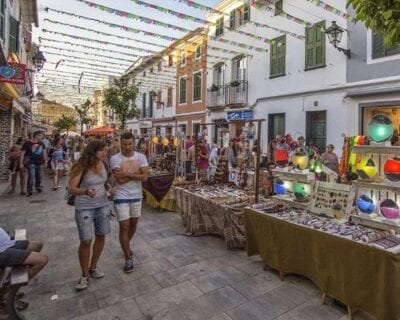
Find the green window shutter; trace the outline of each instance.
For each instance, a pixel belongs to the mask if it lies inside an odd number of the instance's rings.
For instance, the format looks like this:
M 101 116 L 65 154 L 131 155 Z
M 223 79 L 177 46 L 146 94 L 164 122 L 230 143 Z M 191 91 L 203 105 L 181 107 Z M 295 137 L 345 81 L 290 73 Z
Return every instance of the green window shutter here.
M 219 18 L 216 22 L 216 30 L 215 35 L 216 37 L 222 34 L 223 34 L 224 22 L 224 18 L 222 17 L 223 18 Z
M 243 21 L 246 22 L 250 21 L 250 6 L 247 2 L 245 5 L 244 3 L 243 12 Z
M 185 103 L 186 101 L 186 89 L 187 91 L 186 84 L 186 78 L 181 78 L 180 80 L 180 84 L 179 88 L 180 94 L 179 102 L 181 103 Z
M 235 10 L 232 10 L 230 13 L 230 29 L 235 29 Z
M 281 14 L 283 11 L 283 0 L 275 0 L 275 9 L 274 14 L 275 16 Z
M 12 51 L 17 52 L 19 48 L 19 22 L 11 16 L 10 17 L 9 36 L 9 51 L 12 52 Z
M 5 36 L 5 0 L 0 0 L 0 38 L 4 40 Z
M 315 47 L 316 53 L 316 61 L 315 66 L 324 66 L 325 64 L 325 46 L 326 42 L 325 29 L 324 21 L 323 23 L 318 23 L 315 28 L 316 28 L 316 49 Z
M 306 38 L 305 42 L 306 50 L 305 55 L 306 53 L 306 59 L 305 68 L 308 69 L 313 67 L 315 63 L 316 59 L 315 54 L 315 29 L 311 28 L 306 28 Z
M 193 84 L 194 88 L 193 89 L 193 101 L 196 101 L 201 100 L 201 73 L 197 73 L 194 75 Z
M 274 77 L 284 75 L 285 73 L 285 68 L 286 46 L 286 36 L 283 36 L 273 40 L 275 41 L 271 45 L 271 49 L 270 70 L 270 77 Z

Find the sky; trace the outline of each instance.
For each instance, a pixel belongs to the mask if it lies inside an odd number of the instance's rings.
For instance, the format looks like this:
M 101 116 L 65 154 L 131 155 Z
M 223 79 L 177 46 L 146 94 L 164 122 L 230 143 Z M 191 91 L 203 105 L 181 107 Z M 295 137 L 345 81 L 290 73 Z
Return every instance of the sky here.
M 77 0 L 38 0 L 39 18 L 39 28 L 35 28 L 33 32 L 34 41 L 40 44 L 40 49 L 45 55 L 47 62 L 44 67 L 38 74 L 36 80 L 46 84 L 39 86 L 39 90 L 52 100 L 63 102 L 72 106 L 91 96 L 92 88 L 84 88 L 91 86 L 99 87 L 105 80 L 105 75 L 119 75 L 140 56 L 152 54 L 149 52 L 140 52 L 131 48 L 124 48 L 123 46 L 141 48 L 151 51 L 160 51 L 164 47 L 168 46 L 170 42 L 162 39 L 146 36 L 142 33 L 134 33 L 115 28 L 96 22 L 57 13 L 51 10 L 46 12 L 45 8 L 53 9 L 128 27 L 178 38 L 182 37 L 186 33 L 166 28 L 152 25 L 99 10 Z M 203 25 L 198 23 L 179 19 L 172 15 L 150 8 L 146 8 L 137 4 L 130 0 L 88 0 L 91 2 L 152 19 L 193 30 Z M 201 18 L 205 18 L 205 12 L 191 8 L 174 0 L 141 0 L 145 2 L 190 15 Z M 49 32 L 49 31 L 114 43 L 116 44 L 103 44 L 90 41 L 77 39 Z M 81 94 L 78 93 L 78 89 L 71 86 L 66 88 L 65 84 L 77 85 L 82 71 L 89 71 L 87 67 L 98 75 L 84 73 L 81 82 Z M 65 24 L 91 29 L 104 33 L 126 37 L 132 39 L 123 39 L 76 28 Z M 220 0 L 195 0 L 203 5 L 214 6 Z M 97 48 L 98 50 L 71 45 L 64 42 L 69 42 Z M 141 43 L 135 40 L 154 43 L 158 46 Z M 74 50 L 73 52 L 58 49 Z M 84 60 L 79 58 L 88 58 L 91 60 Z M 50 84 L 55 86 L 50 88 Z

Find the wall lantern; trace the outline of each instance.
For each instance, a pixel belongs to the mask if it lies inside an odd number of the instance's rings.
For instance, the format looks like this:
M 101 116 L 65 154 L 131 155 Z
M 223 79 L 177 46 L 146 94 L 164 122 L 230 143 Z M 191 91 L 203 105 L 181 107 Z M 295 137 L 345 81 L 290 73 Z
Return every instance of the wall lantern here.
M 43 68 L 44 64 L 47 60 L 46 59 L 41 51 L 38 51 L 32 58 L 32 60 L 37 72 L 38 72 Z
M 346 49 L 339 47 L 338 46 L 342 39 L 343 34 L 345 30 L 336 24 L 336 21 L 332 21 L 332 25 L 328 28 L 325 31 L 331 44 L 339 51 L 344 53 L 347 57 L 349 60 L 351 57 L 351 53 L 350 49 Z

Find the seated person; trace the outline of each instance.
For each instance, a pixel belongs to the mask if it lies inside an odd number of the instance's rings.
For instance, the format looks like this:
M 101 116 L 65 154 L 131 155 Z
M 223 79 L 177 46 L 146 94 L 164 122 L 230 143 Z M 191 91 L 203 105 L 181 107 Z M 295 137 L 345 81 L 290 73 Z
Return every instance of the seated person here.
M 33 241 L 21 240 L 11 240 L 10 236 L 0 227 L 0 267 L 8 267 L 25 265 L 28 266 L 28 272 L 29 280 L 33 278 L 36 274 L 42 270 L 48 261 L 48 257 L 40 252 L 43 246 L 41 243 Z

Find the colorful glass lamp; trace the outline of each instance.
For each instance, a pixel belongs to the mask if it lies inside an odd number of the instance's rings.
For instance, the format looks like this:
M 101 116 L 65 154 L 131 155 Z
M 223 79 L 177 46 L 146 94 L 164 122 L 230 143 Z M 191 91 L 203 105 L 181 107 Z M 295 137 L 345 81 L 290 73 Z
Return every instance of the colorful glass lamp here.
M 303 149 L 305 148 L 297 148 L 292 157 L 292 162 L 294 166 L 298 169 L 303 170 L 307 168 L 309 160 L 307 152 Z
M 384 199 L 380 204 L 380 211 L 382 215 L 388 219 L 396 219 L 400 217 L 400 211 L 398 206 L 393 200 L 389 199 Z
M 162 141 L 162 142 L 164 146 L 168 146 L 169 142 L 168 138 L 164 138 Z
M 375 210 L 375 206 L 372 199 L 367 195 L 366 194 L 362 194 L 356 201 L 358 209 L 363 213 L 369 214 L 373 212 Z
M 376 176 L 378 171 L 374 161 L 370 158 L 363 158 L 356 166 L 356 171 L 360 178 L 363 179 L 371 179 Z
M 152 142 L 153 144 L 157 144 L 158 142 L 159 141 L 157 136 L 153 136 L 155 137 L 152 137 Z
M 295 183 L 293 187 L 293 192 L 295 196 L 296 199 L 300 200 L 304 200 L 307 196 L 306 192 L 305 187 L 303 184 L 299 183 Z
M 287 165 L 288 163 L 289 156 L 287 150 L 283 149 L 278 149 L 276 150 L 275 151 L 275 162 L 276 162 L 278 166 L 283 167 Z
M 276 179 L 274 185 L 274 190 L 277 195 L 284 195 L 286 193 L 286 189 L 284 185 L 284 182 L 280 179 Z
M 393 159 L 389 159 L 385 162 L 384 167 L 384 174 L 387 179 L 392 182 L 399 182 L 400 180 L 400 158 L 396 156 Z
M 378 142 L 384 142 L 390 139 L 392 136 L 394 132 L 393 124 L 389 117 L 383 114 L 377 114 L 372 117 L 368 125 L 368 135 L 373 141 Z

